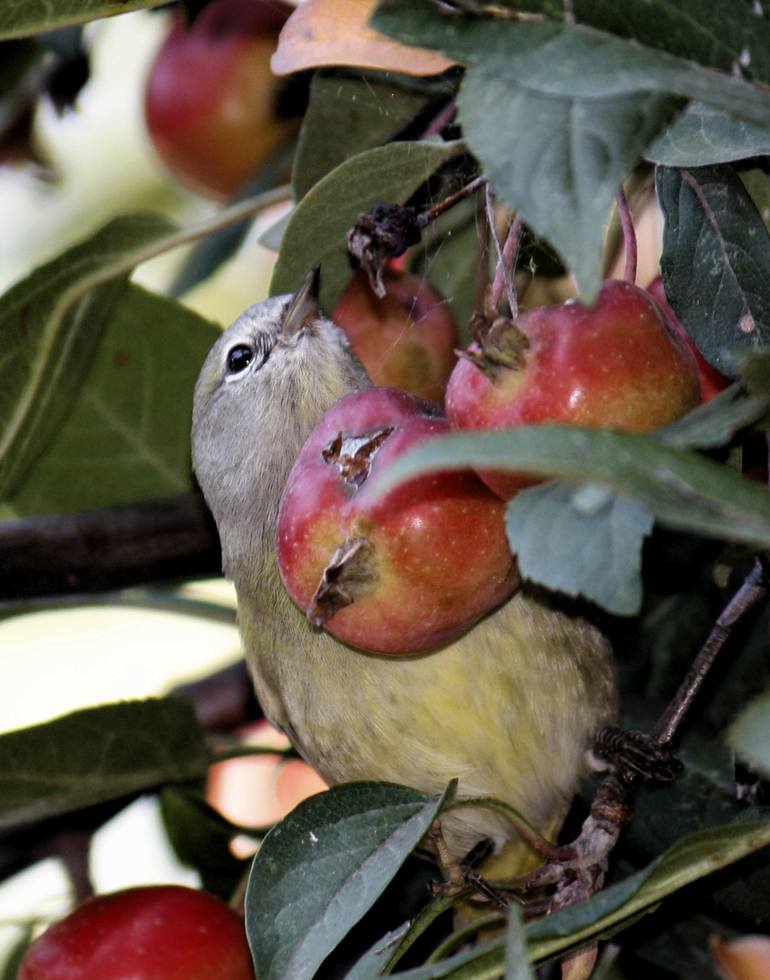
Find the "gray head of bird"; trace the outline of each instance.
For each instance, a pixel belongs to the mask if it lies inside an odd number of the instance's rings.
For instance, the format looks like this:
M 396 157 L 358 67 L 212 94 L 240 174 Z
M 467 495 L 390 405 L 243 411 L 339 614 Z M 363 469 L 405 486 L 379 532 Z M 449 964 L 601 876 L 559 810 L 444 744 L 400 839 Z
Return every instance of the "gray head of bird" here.
M 254 558 L 254 547 L 272 548 L 278 506 L 286 477 L 303 444 L 322 414 L 338 399 L 371 383 L 351 349 L 343 330 L 321 313 L 318 299 L 319 273 L 315 269 L 304 281 L 295 294 L 269 298 L 247 309 L 218 339 L 205 360 L 195 390 L 192 432 L 193 466 L 202 490 L 219 528 L 226 565 L 239 556 Z

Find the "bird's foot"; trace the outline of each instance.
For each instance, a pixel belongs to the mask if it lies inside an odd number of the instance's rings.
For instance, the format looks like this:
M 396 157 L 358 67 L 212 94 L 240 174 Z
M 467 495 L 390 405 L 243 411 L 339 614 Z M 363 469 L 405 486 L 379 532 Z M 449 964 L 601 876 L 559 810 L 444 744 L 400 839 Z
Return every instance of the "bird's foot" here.
M 593 750 L 595 754 L 611 763 L 617 771 L 632 775 L 637 779 L 644 781 L 670 782 L 682 772 L 683 764 L 667 746 L 662 746 L 651 736 L 645 733 L 613 727 L 605 727 L 598 732 Z
M 488 853 L 490 842 L 484 842 L 467 857 L 465 863 L 458 861 L 451 852 L 447 844 L 439 822 L 431 829 L 430 838 L 444 880 L 432 884 L 431 889 L 433 896 L 451 896 L 470 891 L 468 898 L 474 901 L 490 902 L 502 911 L 507 912 L 510 904 L 501 891 L 493 886 L 467 863 L 469 858 L 471 862 L 481 860 Z

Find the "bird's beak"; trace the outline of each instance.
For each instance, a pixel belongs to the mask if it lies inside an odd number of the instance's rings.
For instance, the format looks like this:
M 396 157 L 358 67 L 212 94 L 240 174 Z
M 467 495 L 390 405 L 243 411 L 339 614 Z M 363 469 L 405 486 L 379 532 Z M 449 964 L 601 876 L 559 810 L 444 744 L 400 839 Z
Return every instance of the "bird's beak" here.
M 320 267 L 316 266 L 306 277 L 292 298 L 286 311 L 282 327 L 282 333 L 286 336 L 292 336 L 320 316 L 319 297 L 320 275 Z

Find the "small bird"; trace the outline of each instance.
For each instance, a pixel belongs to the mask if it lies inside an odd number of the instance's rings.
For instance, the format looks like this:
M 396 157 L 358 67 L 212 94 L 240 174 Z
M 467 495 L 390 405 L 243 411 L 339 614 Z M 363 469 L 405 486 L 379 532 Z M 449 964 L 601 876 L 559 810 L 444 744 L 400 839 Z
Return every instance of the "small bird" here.
M 520 591 L 453 644 L 420 656 L 394 657 L 362 653 L 313 628 L 287 595 L 278 573 L 275 527 L 282 490 L 293 462 L 321 415 L 340 397 L 371 384 L 341 329 L 319 311 L 316 275 L 310 275 L 295 294 L 271 298 L 248 308 L 218 339 L 204 363 L 195 391 L 192 436 L 194 470 L 220 532 L 224 572 L 236 585 L 241 637 L 259 701 L 270 720 L 287 734 L 301 755 L 331 784 L 359 780 L 383 780 L 407 785 L 437 795 L 456 776 L 459 795 L 495 797 L 512 806 L 544 836 L 552 836 L 562 823 L 578 783 L 588 770 L 588 756 L 597 730 L 613 721 L 616 710 L 615 676 L 610 645 L 595 627 Z M 476 806 L 453 809 L 441 818 L 441 833 L 450 860 L 459 860 L 484 838 L 498 851 L 518 837 L 512 821 L 503 811 Z

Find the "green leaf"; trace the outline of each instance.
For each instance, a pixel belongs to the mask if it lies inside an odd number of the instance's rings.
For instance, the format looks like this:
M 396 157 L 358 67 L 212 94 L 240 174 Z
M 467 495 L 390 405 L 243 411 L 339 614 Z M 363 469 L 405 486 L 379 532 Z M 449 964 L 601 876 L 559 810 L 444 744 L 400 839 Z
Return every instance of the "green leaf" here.
M 734 376 L 737 370 L 731 352 L 756 348 L 770 343 L 770 238 L 760 215 L 740 180 L 729 166 L 688 169 L 657 168 L 656 186 L 665 217 L 663 252 L 661 260 L 667 298 L 683 325 L 707 360 L 725 375 Z
M 654 48 L 662 49 L 686 59 L 729 72 L 744 51 L 750 54 L 748 71 L 753 78 L 770 82 L 770 24 L 751 10 L 751 3 L 720 0 L 640 0 L 632 4 L 619 4 L 614 0 L 575 0 L 574 10 L 577 21 Z M 551 15 L 558 19 L 564 17 L 562 4 L 550 2 Z
M 194 384 L 205 356 L 221 331 L 173 301 L 129 285 L 114 305 L 92 363 L 77 391 L 72 409 L 41 455 L 31 466 L 16 492 L 5 503 L 17 515 L 72 512 L 159 498 L 191 490 L 192 482 L 189 438 Z
M 728 741 L 737 755 L 762 777 L 770 779 L 770 692 L 766 692 L 750 702 L 737 717 L 728 731 Z
M 45 0 L 11 0 L 0 6 L 0 39 L 25 36 L 134 10 L 151 8 L 163 5 L 168 0 L 58 0 L 54 3 L 50 3 Z
M 200 876 L 203 888 L 217 895 L 224 900 L 228 900 L 245 874 L 248 863 L 235 857 L 229 847 L 231 840 L 239 833 L 238 829 L 225 819 L 201 797 L 177 788 L 165 788 L 160 796 L 161 813 L 166 831 L 175 853 L 181 862 L 196 869 Z
M 241 201 L 190 227 L 180 230 L 159 215 L 142 214 L 117 217 L 88 238 L 31 273 L 0 298 L 0 343 L 4 355 L 0 360 L 0 498 L 6 497 L 21 481 L 26 471 L 64 421 L 71 408 L 98 347 L 113 306 L 127 287 L 128 276 L 137 264 L 185 242 L 207 235 L 251 215 L 285 197 L 286 188 L 275 188 L 260 195 Z
M 4 354 L 0 364 L 0 498 L 6 496 L 16 486 L 71 407 L 86 374 L 113 307 L 127 286 L 126 258 L 171 231 L 171 224 L 157 215 L 138 215 L 115 219 L 84 242 L 69 249 L 11 288 L 0 300 L 0 340 Z
M 729 468 L 702 457 L 662 445 L 655 437 L 569 426 L 541 425 L 488 433 L 454 434 L 435 438 L 403 455 L 378 484 L 377 495 L 384 495 L 395 485 L 424 472 L 468 467 L 518 472 L 597 482 L 630 496 L 653 513 L 659 522 L 673 528 L 765 548 L 770 546 L 770 497 L 764 489 Z
M 341 164 L 309 190 L 294 212 L 283 236 L 281 251 L 271 281 L 271 294 L 292 292 L 311 268 L 321 265 L 321 305 L 330 312 L 353 273 L 352 260 L 347 251 L 346 234 L 360 214 L 381 202 L 405 203 L 428 178 L 448 160 L 465 151 L 462 142 L 441 143 L 424 141 L 394 143 L 359 154 Z
M 469 67 L 459 94 L 459 111 L 465 137 L 498 194 L 535 229 L 558 249 L 578 281 L 583 296 L 588 302 L 600 284 L 603 241 L 618 187 L 650 141 L 670 116 L 669 99 L 656 94 L 639 93 L 618 97 L 588 100 L 542 95 L 506 77 L 507 55 L 500 49 L 481 64 Z
M 350 783 L 306 800 L 268 834 L 253 864 L 246 897 L 246 928 L 259 980 L 311 978 L 321 963 L 376 900 L 414 847 L 429 829 L 443 802 L 404 787 L 373 783 Z
M 505 947 L 505 980 L 535 980 L 535 974 L 530 966 L 526 946 L 526 936 L 521 914 L 517 906 L 511 906 L 506 930 Z
M 99 803 L 155 788 L 163 784 L 201 778 L 205 774 L 208 761 L 202 733 L 192 707 L 188 702 L 167 698 L 114 704 L 77 711 L 48 723 L 0 735 L 0 830 L 15 828 Z
M 646 158 L 656 163 L 672 167 L 700 166 L 724 163 L 770 153 L 770 134 L 766 127 L 735 118 L 727 112 L 699 102 L 691 102 L 677 118 L 653 140 L 643 153 Z
M 360 958 L 349 972 L 345 974 L 344 980 L 373 980 L 383 975 L 383 971 L 395 949 L 408 931 L 410 923 L 406 922 L 396 929 L 382 937 Z
M 749 394 L 739 385 L 732 385 L 708 402 L 699 406 L 677 421 L 657 432 L 657 437 L 671 447 L 682 449 L 712 449 L 725 445 L 741 430 L 762 420 L 770 407 L 770 377 L 768 377 L 768 394 Z
M 594 484 L 578 485 L 561 481 L 551 482 L 521 491 L 507 504 L 506 529 L 511 548 L 517 555 L 520 571 L 525 578 L 572 596 L 582 595 L 616 615 L 635 615 L 640 610 L 643 591 L 641 577 L 641 554 L 644 538 L 652 532 L 653 516 L 633 501 Z
M 408 43 L 438 49 L 453 58 L 476 66 L 494 60 L 499 77 L 540 95 L 581 100 L 603 99 L 643 92 L 655 92 L 704 102 L 758 125 L 770 125 L 770 91 L 734 75 L 701 66 L 689 60 L 582 25 L 572 26 L 564 22 L 519 22 L 510 19 L 446 16 L 406 0 L 392 0 L 378 10 L 372 22 L 377 29 Z
M 304 117 L 293 168 L 292 181 L 296 198 L 300 199 L 323 177 L 347 159 L 371 148 L 387 142 L 416 117 L 431 100 L 427 92 L 410 91 L 398 84 L 398 77 L 391 74 L 358 76 L 317 71 L 311 83 L 308 109 Z

